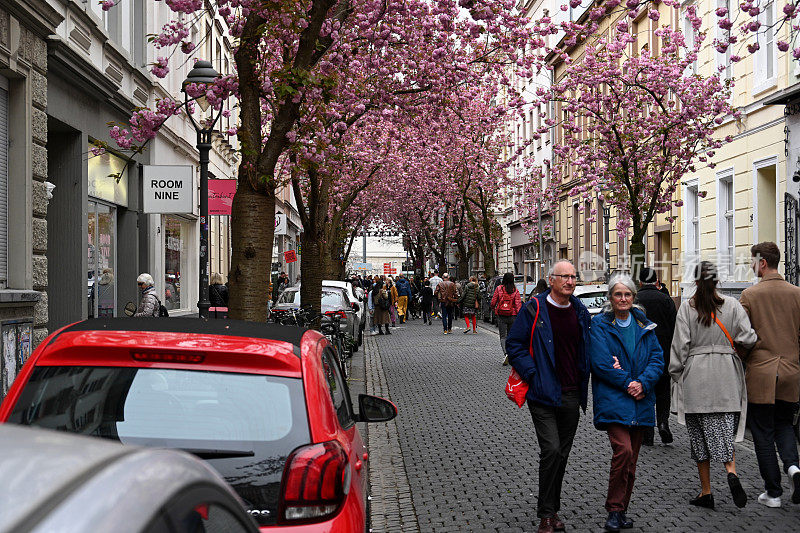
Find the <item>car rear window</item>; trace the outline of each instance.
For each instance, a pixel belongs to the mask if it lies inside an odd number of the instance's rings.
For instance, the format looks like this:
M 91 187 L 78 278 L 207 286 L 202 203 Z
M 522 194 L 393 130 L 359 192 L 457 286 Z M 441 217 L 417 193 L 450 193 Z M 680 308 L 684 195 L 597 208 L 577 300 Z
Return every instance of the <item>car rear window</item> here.
M 24 388 L 8 422 L 107 438 L 129 444 L 185 449 L 205 458 L 231 485 L 245 502 L 246 507 L 260 525 L 276 524 L 281 479 L 285 461 L 292 450 L 310 441 L 302 383 L 299 378 L 233 373 L 150 368 L 101 367 L 36 367 Z

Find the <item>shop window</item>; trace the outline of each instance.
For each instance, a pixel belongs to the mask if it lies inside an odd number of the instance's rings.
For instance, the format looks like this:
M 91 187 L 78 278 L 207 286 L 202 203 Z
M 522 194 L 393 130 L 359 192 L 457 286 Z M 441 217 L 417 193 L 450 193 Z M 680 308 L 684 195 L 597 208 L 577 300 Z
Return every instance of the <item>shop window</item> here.
M 116 302 L 115 264 L 116 260 L 116 208 L 90 200 L 88 204 L 87 227 L 88 258 L 87 289 L 88 305 L 87 314 L 88 318 L 101 317 L 115 317 Z
M 190 232 L 189 223 L 183 219 L 173 216 L 165 216 L 163 225 L 164 231 L 164 304 L 168 310 L 188 308 L 187 291 L 182 291 L 184 273 L 188 272 L 187 263 L 189 258 L 188 247 Z
M 7 222 L 8 218 L 8 146 L 9 142 L 8 127 L 9 104 L 8 97 L 8 93 L 6 89 L 0 87 L 0 289 L 7 287 L 8 277 L 8 264 L 7 247 L 8 237 L 7 232 L 8 226 Z M 3 77 L 0 81 L 6 81 Z

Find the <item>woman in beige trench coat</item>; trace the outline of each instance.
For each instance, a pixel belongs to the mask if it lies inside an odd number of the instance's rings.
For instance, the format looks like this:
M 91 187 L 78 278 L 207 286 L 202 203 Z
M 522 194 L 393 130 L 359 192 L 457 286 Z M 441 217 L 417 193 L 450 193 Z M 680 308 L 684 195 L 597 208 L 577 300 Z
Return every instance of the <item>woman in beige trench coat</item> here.
M 677 411 L 679 424 L 686 424 L 690 439 L 692 457 L 696 461 L 701 484 L 701 494 L 689 502 L 695 506 L 715 508 L 710 483 L 710 461 L 723 462 L 728 475 L 728 481 L 735 504 L 740 508 L 746 506 L 747 498 L 736 473 L 734 442 L 744 438 L 747 398 L 743 366 L 734 348 L 734 343 L 749 349 L 755 344 L 757 337 L 743 308 L 736 299 L 718 294 L 716 290 L 718 280 L 716 266 L 704 260 L 695 270 L 696 291 L 693 297 L 682 305 L 678 311 L 671 349 L 669 371 L 673 381 L 672 407 Z

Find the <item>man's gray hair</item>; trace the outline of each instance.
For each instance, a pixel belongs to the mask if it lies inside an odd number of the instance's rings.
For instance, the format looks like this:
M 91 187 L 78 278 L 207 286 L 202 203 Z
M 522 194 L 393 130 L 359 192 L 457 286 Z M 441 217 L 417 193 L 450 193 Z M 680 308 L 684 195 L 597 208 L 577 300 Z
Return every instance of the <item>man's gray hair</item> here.
M 608 298 L 602 309 L 602 312 L 607 313 L 613 313 L 613 310 L 611 301 L 612 291 L 617 284 L 622 284 L 631 291 L 634 299 L 637 295 L 638 289 L 634 281 L 631 276 L 625 273 L 616 273 L 610 277 L 608 284 L 607 297 Z M 638 309 L 643 312 L 645 311 L 643 307 L 638 304 L 633 304 L 632 307 Z
M 554 274 L 554 272 L 556 265 L 564 263 L 568 264 L 577 272 L 574 265 L 569 260 L 565 259 L 561 259 L 557 261 L 551 266 L 551 267 L 548 272 L 548 278 L 552 277 Z
M 447 272 L 443 273 L 441 277 L 444 279 L 449 279 L 449 273 L 445 273 Z

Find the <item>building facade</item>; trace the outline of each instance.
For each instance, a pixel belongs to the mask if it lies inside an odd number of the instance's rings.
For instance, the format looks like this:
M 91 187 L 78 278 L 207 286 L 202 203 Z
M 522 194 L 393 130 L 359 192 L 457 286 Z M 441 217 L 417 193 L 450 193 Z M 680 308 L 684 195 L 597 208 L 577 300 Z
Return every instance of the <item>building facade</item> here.
M 156 52 L 148 43 L 148 34 L 158 33 L 173 14 L 166 5 L 138 0 L 123 0 L 106 12 L 98 4 L 61 0 L 51 0 L 51 6 L 64 18 L 46 44 L 51 67 L 47 76 L 48 178 L 55 186 L 48 216 L 48 255 L 49 275 L 60 291 L 48 302 L 50 330 L 87 317 L 122 315 L 125 304 L 140 299 L 136 279 L 141 271 L 152 274 L 159 297 L 172 315 L 195 313 L 198 299 L 199 258 L 199 168 L 195 129 L 184 116 L 171 117 L 142 153 L 133 156 L 113 150 L 115 144 L 109 135 L 109 123 L 125 125 L 136 107 L 153 107 L 160 98 L 182 98 L 181 85 L 192 65 L 180 53 L 171 55 L 169 75 L 163 79 L 153 77 L 147 67 L 155 61 Z M 146 165 L 173 165 L 184 167 L 192 178 L 193 208 L 179 213 L 145 213 L 143 207 L 142 176 Z M 226 41 L 221 23 L 206 16 L 197 21 L 192 31 L 192 42 L 202 43 L 195 55 L 211 61 L 219 72 L 230 72 L 230 43 Z M 235 179 L 237 157 L 235 144 L 222 135 L 216 135 L 210 155 L 209 176 Z M 212 270 L 226 268 L 229 248 L 227 217 L 210 221 Z M 216 127 L 223 131 L 236 122 L 235 110 Z M 110 147 L 102 153 L 95 149 L 99 146 Z
M 48 67 L 47 40 L 63 17 L 43 0 L 0 1 L 0 341 L 0 397 L 4 396 L 31 350 L 47 336 L 48 310 L 48 297 L 52 292 L 48 272 L 48 234 L 47 219 L 52 187 L 48 182 L 48 159 L 46 146 L 48 139 L 48 122 L 46 112 L 48 104 L 47 83 Z

